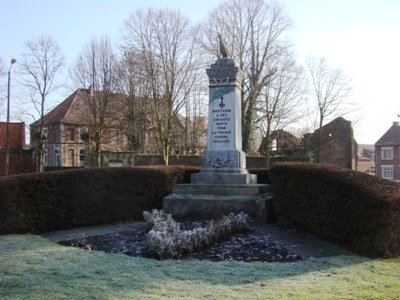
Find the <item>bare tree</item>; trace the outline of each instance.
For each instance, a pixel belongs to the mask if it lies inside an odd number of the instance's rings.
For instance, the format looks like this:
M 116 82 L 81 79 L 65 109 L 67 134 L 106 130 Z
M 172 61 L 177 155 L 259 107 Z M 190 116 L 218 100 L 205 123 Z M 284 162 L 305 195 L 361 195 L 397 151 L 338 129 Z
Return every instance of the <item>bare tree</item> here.
M 151 90 L 150 85 L 146 79 L 146 75 L 140 71 L 144 69 L 143 62 L 140 53 L 135 53 L 132 51 L 124 51 L 122 48 L 122 57 L 121 57 L 118 69 L 119 87 L 121 94 L 127 95 L 126 100 L 126 104 L 127 110 L 125 120 L 125 133 L 128 139 L 129 149 L 143 153 L 146 153 L 145 136 L 149 129 L 149 116 L 151 113 L 152 103 L 150 98 Z
M 193 44 L 193 38 L 196 34 L 190 25 L 189 20 L 176 11 L 147 9 L 149 10 L 139 10 L 125 21 L 123 34 L 124 48 L 141 55 L 144 65 L 141 71 L 150 85 L 154 111 L 153 121 L 157 131 L 158 140 L 165 164 L 168 165 L 169 158 L 173 141 L 173 133 L 178 114 L 187 100 L 196 78 L 196 69 L 197 65 L 195 61 L 196 54 Z
M 208 19 L 202 26 L 202 45 L 212 53 L 217 53 L 216 33 L 220 30 L 232 50 L 232 56 L 244 72 L 244 77 L 242 89 L 242 122 L 243 150 L 251 155 L 256 152 L 255 137 L 256 105 L 258 100 L 261 95 L 262 91 L 270 81 L 270 77 L 274 75 L 274 68 L 270 68 L 274 61 L 278 59 L 288 46 L 283 37 L 285 32 L 291 27 L 291 23 L 284 10 L 278 3 L 274 2 L 268 4 L 262 0 L 229 0 L 222 3 L 211 13 Z
M 37 171 L 43 172 L 43 147 L 46 137 L 43 131 L 44 123 L 44 118 L 46 111 L 46 102 L 47 96 L 61 87 L 57 80 L 57 76 L 63 69 L 65 59 L 56 41 L 51 36 L 42 36 L 35 39 L 29 40 L 25 42 L 25 51 L 22 56 L 24 61 L 20 64 L 21 76 L 21 83 L 29 94 L 30 102 L 25 104 L 32 104 L 40 119 L 38 132 L 32 133 L 36 138 L 37 146 Z
M 205 85 L 201 85 L 201 83 L 196 83 L 197 87 L 194 89 L 189 98 L 185 103 L 185 118 L 184 122 L 185 134 L 184 150 L 186 154 L 197 154 L 203 150 L 206 145 L 205 141 L 207 132 L 207 127 L 205 115 L 205 104 L 207 99 L 206 94 L 204 90 Z
M 323 126 L 326 119 L 346 114 L 350 111 L 348 97 L 352 90 L 350 83 L 350 80 L 341 69 L 331 69 L 324 58 L 309 57 L 306 62 L 306 63 L 311 81 L 311 90 L 310 95 L 316 105 L 316 117 L 317 129 L 319 129 Z M 317 130 L 317 135 L 315 138 L 314 160 L 319 164 L 320 158 L 321 138 L 320 134 L 321 130 Z
M 265 166 L 269 167 L 270 154 L 271 136 L 273 132 L 283 129 L 289 125 L 294 123 L 304 116 L 305 110 L 302 104 L 306 91 L 304 87 L 305 83 L 303 69 L 297 65 L 295 61 L 289 53 L 285 53 L 269 67 L 275 69 L 270 72 L 271 76 L 269 81 L 262 90 L 262 95 L 258 103 L 258 112 L 259 118 L 257 121 L 262 129 L 264 134 L 264 144 L 267 149 L 264 149 L 265 157 Z
M 106 142 L 106 134 L 113 130 L 119 130 L 124 114 L 123 108 L 125 103 L 124 96 L 118 93 L 117 63 L 109 37 L 103 37 L 98 40 L 94 39 L 84 48 L 82 52 L 77 58 L 70 73 L 74 83 L 77 87 L 82 87 L 87 88 L 84 100 L 79 110 L 80 123 L 88 129 L 89 140 L 94 153 L 94 166 L 100 166 L 101 152 L 101 146 Z

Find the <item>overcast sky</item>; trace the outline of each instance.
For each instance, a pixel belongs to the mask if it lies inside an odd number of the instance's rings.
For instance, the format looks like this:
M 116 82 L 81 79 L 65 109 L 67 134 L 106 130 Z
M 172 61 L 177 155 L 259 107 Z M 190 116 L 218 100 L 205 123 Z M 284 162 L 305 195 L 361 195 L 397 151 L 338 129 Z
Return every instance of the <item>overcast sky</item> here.
M 350 100 L 358 105 L 357 116 L 344 117 L 352 121 L 361 118 L 354 126 L 356 140 L 360 143 L 374 144 L 396 120 L 400 120 L 397 116 L 400 112 L 399 74 L 400 70 L 400 0 L 281 0 L 294 23 L 294 29 L 288 34 L 294 43 L 299 62 L 303 63 L 308 55 L 324 56 L 333 67 L 340 67 L 352 80 L 353 92 Z M 194 22 L 204 20 L 210 11 L 217 7 L 222 1 L 214 0 L 189 1 L 185 0 L 111 0 L 0 0 L 0 56 L 8 68 L 11 58 L 19 59 L 25 41 L 44 34 L 54 36 L 67 58 L 67 67 L 72 63 L 85 45 L 94 37 L 108 35 L 113 39 L 118 39 L 123 21 L 138 8 L 152 7 L 177 9 Z M 60 102 L 71 91 L 63 91 L 62 96 L 52 101 Z M 2 78 L 1 84 L 6 85 L 6 78 Z

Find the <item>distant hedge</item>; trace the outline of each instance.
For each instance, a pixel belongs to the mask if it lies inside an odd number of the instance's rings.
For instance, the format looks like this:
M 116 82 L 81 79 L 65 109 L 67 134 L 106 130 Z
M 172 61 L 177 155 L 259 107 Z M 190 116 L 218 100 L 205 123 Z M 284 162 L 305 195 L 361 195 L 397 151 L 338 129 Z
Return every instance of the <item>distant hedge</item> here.
M 60 229 L 141 219 L 143 210 L 148 210 L 162 207 L 162 198 L 170 193 L 173 184 L 181 182 L 190 182 L 190 173 L 198 172 L 199 167 L 172 167 L 158 166 L 156 167 L 110 168 L 78 169 L 65 171 L 25 174 L 0 178 L 0 234 L 11 233 L 37 233 Z
M 400 185 L 394 182 L 387 181 L 373 176 L 347 169 L 331 166 L 306 163 L 282 163 L 272 165 L 270 172 L 274 197 L 273 204 L 278 224 L 293 227 L 299 230 L 311 233 L 340 245 L 361 255 L 384 257 L 395 257 L 400 256 Z

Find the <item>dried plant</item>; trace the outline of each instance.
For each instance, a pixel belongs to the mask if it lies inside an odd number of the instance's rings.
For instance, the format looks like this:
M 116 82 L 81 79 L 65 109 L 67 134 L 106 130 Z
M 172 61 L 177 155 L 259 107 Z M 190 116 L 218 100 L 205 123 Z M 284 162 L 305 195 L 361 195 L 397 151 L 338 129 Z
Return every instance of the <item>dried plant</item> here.
M 248 216 L 242 212 L 238 214 L 231 213 L 227 216 L 223 216 L 221 220 L 217 221 L 209 221 L 206 227 L 200 227 L 189 230 L 181 230 L 180 224 L 175 221 L 170 214 L 166 214 L 161 210 L 154 210 L 151 212 L 143 211 L 143 215 L 146 221 L 152 228 L 147 235 L 147 241 L 149 250 L 157 254 L 160 259 L 171 258 L 180 258 L 186 254 L 199 250 L 216 243 L 221 240 L 227 239 L 232 235 L 238 233 L 245 232 L 250 230 L 250 220 Z

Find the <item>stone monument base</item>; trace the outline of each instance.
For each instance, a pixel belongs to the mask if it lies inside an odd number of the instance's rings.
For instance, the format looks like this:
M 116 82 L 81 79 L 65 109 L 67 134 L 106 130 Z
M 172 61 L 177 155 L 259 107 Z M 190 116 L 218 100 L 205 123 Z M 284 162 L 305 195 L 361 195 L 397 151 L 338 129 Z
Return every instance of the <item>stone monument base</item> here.
M 265 223 L 268 221 L 269 207 L 271 198 L 270 185 L 262 184 L 195 184 L 178 184 L 173 186 L 173 193 L 167 196 L 163 200 L 163 208 L 166 213 L 171 214 L 176 220 L 204 220 L 219 219 L 224 215 L 228 215 L 232 212 L 237 213 L 243 212 L 249 215 L 253 222 L 258 223 Z
M 221 171 L 217 172 L 212 172 L 202 171 L 199 173 L 191 174 L 191 183 L 196 184 L 257 184 L 257 176 L 254 174 L 242 173 L 238 172 L 238 173 L 225 172 Z
M 269 204 L 271 197 L 269 185 L 257 184 L 257 176 L 246 171 L 246 154 L 242 150 L 241 111 L 241 89 L 243 77 L 243 73 L 230 56 L 220 36 L 220 53 L 222 57 L 216 60 L 206 72 L 209 79 L 209 105 L 207 137 L 208 141 L 207 149 L 203 155 L 203 167 L 200 173 L 191 175 L 191 184 L 178 184 L 172 188 L 173 193 L 163 199 L 163 207 L 165 212 L 180 220 L 207 220 L 219 218 L 226 214 L 245 212 L 254 222 L 263 223 L 268 222 Z

